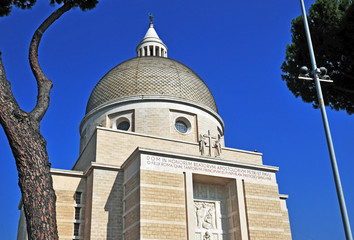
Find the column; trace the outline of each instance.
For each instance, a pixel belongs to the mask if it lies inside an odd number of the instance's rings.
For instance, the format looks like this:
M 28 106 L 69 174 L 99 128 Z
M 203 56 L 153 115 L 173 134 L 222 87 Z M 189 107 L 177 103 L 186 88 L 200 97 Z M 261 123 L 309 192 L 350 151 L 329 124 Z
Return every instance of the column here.
M 236 179 L 236 186 L 238 205 L 239 210 L 240 224 L 241 240 L 247 240 L 249 239 L 248 236 L 247 221 L 245 204 L 244 189 L 242 179 Z
M 188 240 L 194 240 L 195 238 L 195 218 L 194 205 L 193 186 L 193 182 L 192 173 L 188 172 L 184 172 L 185 178 L 185 188 L 186 200 L 187 220 L 187 232 Z

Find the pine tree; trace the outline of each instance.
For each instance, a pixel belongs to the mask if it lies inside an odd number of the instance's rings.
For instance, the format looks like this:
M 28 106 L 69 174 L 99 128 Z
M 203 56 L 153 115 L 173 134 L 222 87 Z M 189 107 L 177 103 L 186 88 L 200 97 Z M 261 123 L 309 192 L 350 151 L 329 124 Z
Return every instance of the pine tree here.
M 324 67 L 328 69 L 328 74 L 335 83 L 322 83 L 322 90 L 324 97 L 325 104 L 336 110 L 344 110 L 349 114 L 354 114 L 354 19 L 354 3 L 350 0 L 318 0 L 310 7 L 308 18 L 316 60 L 318 67 Z M 299 16 L 291 22 L 292 43 L 287 45 L 286 50 L 286 58 L 281 67 L 283 73 L 282 78 L 286 83 L 290 91 L 297 97 L 301 97 L 304 102 L 312 103 L 315 108 L 319 107 L 314 82 L 298 79 L 300 66 L 311 66 L 310 60 L 303 22 L 302 16 Z
M 53 188 L 48 154 L 46 148 L 46 141 L 40 131 L 40 123 L 46 112 L 49 106 L 50 91 L 53 85 L 52 81 L 46 77 L 39 64 L 38 57 L 38 50 L 39 44 L 44 32 L 58 19 L 66 12 L 78 6 L 81 10 L 88 10 L 94 8 L 98 2 L 97 0 L 51 0 L 50 4 L 62 4 L 62 6 L 53 12 L 38 28 L 33 35 L 29 50 L 29 60 L 31 68 L 37 82 L 38 92 L 36 105 L 32 111 L 28 112 L 21 109 L 13 95 L 11 89 L 11 85 L 6 76 L 0 52 L 0 123 L 4 130 L 7 137 L 15 159 L 19 178 L 19 185 L 22 195 L 22 201 L 26 218 L 28 239 L 58 239 L 56 219 L 56 196 Z M 0 16 L 6 16 L 10 14 L 13 6 L 23 9 L 30 9 L 36 2 L 36 0 L 2 0 L 0 3 Z

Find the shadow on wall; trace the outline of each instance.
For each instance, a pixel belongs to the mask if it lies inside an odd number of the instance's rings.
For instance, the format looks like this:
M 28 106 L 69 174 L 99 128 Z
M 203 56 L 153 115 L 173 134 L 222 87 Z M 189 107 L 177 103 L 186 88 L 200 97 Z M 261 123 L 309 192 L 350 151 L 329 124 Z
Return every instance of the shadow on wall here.
M 108 212 L 107 234 L 106 239 L 109 240 L 118 239 L 122 239 L 123 227 L 123 184 L 124 178 L 123 171 L 119 170 L 106 203 L 105 207 L 105 211 Z
M 86 212 L 84 211 L 86 203 L 86 185 L 87 183 L 85 178 L 80 178 L 79 184 L 75 190 L 74 195 L 73 193 L 72 198 L 67 198 L 66 194 L 61 194 L 57 191 L 56 190 L 57 199 L 57 203 L 59 197 L 59 202 L 64 201 L 72 201 L 76 204 L 74 210 L 74 220 L 75 218 L 73 233 L 74 236 L 82 236 L 84 235 L 84 231 L 83 224 L 80 220 L 82 221 L 86 216 Z M 66 215 L 57 211 L 57 217 L 58 215 L 62 215 Z M 73 209 L 66 209 L 66 211 L 70 211 Z M 70 192 L 73 190 L 69 191 Z

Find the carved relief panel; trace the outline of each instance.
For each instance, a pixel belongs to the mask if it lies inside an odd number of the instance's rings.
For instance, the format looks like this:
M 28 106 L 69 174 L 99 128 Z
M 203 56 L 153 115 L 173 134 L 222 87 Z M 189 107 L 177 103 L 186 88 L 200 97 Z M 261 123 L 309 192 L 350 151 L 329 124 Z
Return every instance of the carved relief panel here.
M 206 230 L 213 229 L 217 229 L 216 218 L 216 202 L 196 201 L 194 201 L 195 206 L 196 220 L 196 225 L 198 229 L 208 229 Z
M 194 183 L 193 186 L 194 197 L 195 223 L 195 240 L 228 240 L 228 231 L 226 202 L 226 198 L 227 192 L 222 185 L 218 185 L 202 183 Z

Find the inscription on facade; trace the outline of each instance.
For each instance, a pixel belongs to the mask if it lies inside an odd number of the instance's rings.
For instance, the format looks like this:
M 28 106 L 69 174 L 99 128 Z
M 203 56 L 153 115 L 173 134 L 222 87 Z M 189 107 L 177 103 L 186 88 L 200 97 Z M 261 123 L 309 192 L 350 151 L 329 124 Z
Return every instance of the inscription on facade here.
M 178 170 L 195 172 L 193 173 L 210 174 L 243 178 L 258 180 L 270 181 L 274 180 L 274 173 L 256 170 L 244 168 L 229 166 L 218 164 L 201 162 L 185 160 L 163 157 L 148 155 L 141 155 L 142 167 L 145 167 L 149 169 L 153 169 L 162 170 L 162 169 L 175 171 Z

